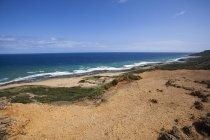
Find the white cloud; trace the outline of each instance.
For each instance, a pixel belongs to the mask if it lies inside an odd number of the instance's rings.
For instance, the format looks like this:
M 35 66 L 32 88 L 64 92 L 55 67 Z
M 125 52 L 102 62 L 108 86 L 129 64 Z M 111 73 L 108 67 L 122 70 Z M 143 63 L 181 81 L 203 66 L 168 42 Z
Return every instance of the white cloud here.
M 54 37 L 51 37 L 52 42 L 53 41 L 58 40 Z
M 118 0 L 118 3 L 124 3 L 128 1 L 129 0 Z
M 14 51 L 21 51 L 21 50 L 25 52 L 37 52 L 35 51 L 42 52 L 57 52 L 62 51 L 66 52 L 77 51 L 92 51 L 97 50 L 104 47 L 103 45 L 97 42 L 85 42 L 75 41 L 64 39 L 58 39 L 53 37 L 46 39 L 29 38 L 15 37 L 0 36 L 0 52 L 1 54 L 3 50 L 7 50 L 8 52 L 6 53 L 10 53 L 11 49 L 14 53 Z
M 16 39 L 14 38 L 9 36 L 1 35 L 0 36 L 0 41 L 14 41 Z
M 181 16 L 185 14 L 187 12 L 185 11 L 181 11 L 177 13 L 176 12 L 175 16 Z
M 209 49 L 210 43 L 210 42 L 196 41 L 174 40 L 165 40 L 153 41 L 131 42 L 92 42 L 74 41 L 65 39 L 51 38 L 45 39 L 41 38 L 34 38 L 6 36 L 1 36 L 0 34 L 0 53 L 47 53 L 70 52 L 190 52 L 201 51 Z

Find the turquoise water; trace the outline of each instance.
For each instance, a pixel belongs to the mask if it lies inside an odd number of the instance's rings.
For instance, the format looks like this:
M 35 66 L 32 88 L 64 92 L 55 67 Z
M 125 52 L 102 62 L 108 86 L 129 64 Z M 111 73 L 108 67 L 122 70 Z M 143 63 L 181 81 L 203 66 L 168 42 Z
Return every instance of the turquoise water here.
M 120 70 L 129 69 L 135 66 L 142 66 L 149 63 L 155 63 L 162 62 L 175 61 L 179 58 L 183 57 L 187 57 L 190 53 L 62 53 L 58 54 L 0 54 L 0 84 L 4 84 L 6 83 L 23 81 L 28 80 L 28 81 L 40 79 L 53 77 L 83 74 L 89 73 L 95 71 L 99 71 L 106 70 L 115 71 Z

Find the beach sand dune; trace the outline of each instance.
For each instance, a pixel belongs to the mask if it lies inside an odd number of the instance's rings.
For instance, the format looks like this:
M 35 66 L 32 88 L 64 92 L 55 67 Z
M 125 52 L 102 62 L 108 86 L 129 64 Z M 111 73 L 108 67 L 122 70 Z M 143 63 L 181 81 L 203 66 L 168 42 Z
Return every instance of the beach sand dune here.
M 201 100 L 197 97 L 190 95 L 191 89 L 201 91 L 206 94 L 210 92 L 206 85 L 197 83 L 194 81 L 210 80 L 210 71 L 198 70 L 194 71 L 190 70 L 178 70 L 176 71 L 153 71 L 140 74 L 143 79 L 127 83 L 121 83 L 107 91 L 103 96 L 103 101 L 93 100 L 87 100 L 68 105 L 31 104 L 12 104 L 2 113 L 11 117 L 14 121 L 9 131 L 10 135 L 10 139 L 23 140 L 27 140 L 31 139 L 36 140 L 57 139 L 55 140 L 74 139 L 85 139 L 89 140 L 106 139 L 119 139 L 130 140 L 139 139 L 150 140 L 157 139 L 162 128 L 167 130 L 172 128 L 174 126 L 181 128 L 188 125 L 192 125 L 193 121 L 202 116 L 205 116 L 208 111 L 210 111 L 210 102 L 203 102 L 204 108 L 203 110 L 199 110 L 194 107 L 194 102 Z M 166 83 L 171 79 L 176 86 L 166 86 Z M 197 139 L 202 139 L 201 134 L 195 133 Z M 186 139 L 192 139 L 186 135 L 182 135 Z

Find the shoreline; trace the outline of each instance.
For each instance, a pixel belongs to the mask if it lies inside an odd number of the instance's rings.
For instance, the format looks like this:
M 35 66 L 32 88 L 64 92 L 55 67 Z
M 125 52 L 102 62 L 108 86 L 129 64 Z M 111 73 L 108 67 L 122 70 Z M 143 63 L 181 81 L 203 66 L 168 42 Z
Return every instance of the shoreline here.
M 145 70 L 150 69 L 159 65 L 162 65 L 174 63 L 181 63 L 187 60 L 187 59 L 194 58 L 193 56 L 185 56 L 187 57 L 182 57 L 172 60 L 174 61 L 169 61 L 169 60 L 165 62 L 140 62 L 141 64 L 139 65 L 135 66 L 135 64 L 131 67 L 123 69 L 121 68 L 119 68 L 123 70 L 99 70 L 88 72 L 77 74 L 68 75 L 64 75 L 52 77 L 42 78 L 38 79 L 24 80 L 17 81 L 13 80 L 7 82 L 1 83 L 0 84 L 0 89 L 2 89 L 2 87 L 13 85 L 17 85 L 20 84 L 22 85 L 31 83 L 31 84 L 39 82 L 51 80 L 58 79 L 74 78 L 79 77 L 83 77 L 99 75 L 102 74 L 111 73 L 113 74 L 118 73 L 120 73 L 116 75 L 118 75 L 122 73 L 131 72 L 137 70 L 135 69 L 141 70 Z M 146 64 L 143 64 L 141 63 L 145 63 Z
M 142 66 L 135 66 L 128 69 L 120 70 L 98 70 L 90 72 L 78 74 L 66 75 L 58 76 L 54 77 L 50 77 L 37 79 L 26 80 L 14 81 L 14 80 L 6 82 L 2 84 L 0 82 L 0 88 L 4 86 L 15 84 L 18 84 L 31 83 L 43 81 L 57 79 L 64 79 L 69 78 L 82 77 L 91 76 L 103 74 L 110 73 L 121 73 L 130 72 L 134 69 L 136 68 L 140 68 L 144 69 L 146 67 L 152 67 L 158 64 L 164 64 L 162 63 L 155 63 L 151 64 L 147 64 Z
M 103 77 L 110 77 L 109 80 L 110 78 L 109 82 L 115 78 L 111 78 L 117 76 L 118 76 L 126 72 L 109 72 L 105 73 L 101 73 L 88 75 L 83 75 L 71 77 L 67 77 L 59 78 L 59 77 L 48 79 L 36 81 L 29 82 L 13 83 L 5 85 L 1 85 L 0 87 L 0 91 L 2 89 L 6 89 L 15 87 L 28 86 L 34 85 L 37 86 L 41 86 L 58 87 L 75 87 L 79 86 L 87 88 L 90 87 L 95 87 L 99 85 L 97 84 L 92 84 L 84 83 L 80 83 L 80 81 L 85 79 L 87 78 L 96 77 L 94 76 Z
M 168 60 L 165 62 L 143 62 L 135 63 L 131 65 L 124 65 L 128 67 L 120 68 L 116 68 L 121 70 L 93 70 L 97 68 L 91 68 L 89 69 L 94 69 L 89 71 L 80 73 L 70 74 L 64 72 L 60 72 L 61 74 L 61 75 L 49 77 L 46 77 L 38 78 L 40 76 L 47 74 L 51 74 L 49 73 L 42 73 L 33 75 L 30 75 L 25 77 L 17 78 L 7 82 L 4 82 L 0 83 L 0 90 L 3 87 L 11 85 L 22 84 L 26 84 L 31 83 L 31 84 L 43 81 L 58 79 L 62 79 L 78 77 L 94 76 L 95 75 L 109 73 L 120 73 L 131 72 L 136 69 L 141 70 L 143 70 L 150 69 L 159 65 L 164 65 L 174 63 L 180 63 L 184 62 L 188 59 L 192 58 L 196 58 L 198 56 L 193 56 L 187 55 L 189 56 L 181 57 L 172 60 Z M 99 68 L 103 68 L 104 67 L 97 67 Z M 104 68 L 107 69 L 110 67 Z M 37 75 L 37 77 L 34 75 Z M 31 76 L 32 79 L 30 79 Z M 34 77 L 35 79 L 32 78 Z M 114 68 L 116 67 L 112 67 Z M 28 76 L 29 78 L 27 78 Z M 63 76 L 62 74 L 63 73 Z M 24 80 L 21 80 L 22 79 Z
M 44 79 L 40 79 L 29 81 L 28 80 L 24 81 L 13 82 L 5 84 L 0 85 L 0 89 L 4 89 L 21 86 L 27 86 L 31 85 L 56 87 L 72 87 L 77 86 L 86 87 L 90 87 L 99 86 L 97 85 L 92 86 L 88 85 L 80 85 L 79 82 L 80 81 L 86 78 L 90 77 L 101 76 L 101 77 L 106 76 L 113 80 L 115 76 L 118 76 L 124 73 L 126 73 L 138 71 L 140 70 L 147 71 L 147 70 L 155 68 L 156 66 L 165 65 L 163 64 L 180 63 L 176 61 L 176 62 L 157 63 L 149 64 L 142 66 L 136 66 L 129 69 L 116 71 L 95 71 L 88 73 L 78 75 L 62 76 L 48 78 Z M 65 82 L 69 82 L 73 84 L 65 84 Z M 61 82 L 61 84 L 53 84 L 60 82 Z M 73 81 L 75 82 L 70 82 Z

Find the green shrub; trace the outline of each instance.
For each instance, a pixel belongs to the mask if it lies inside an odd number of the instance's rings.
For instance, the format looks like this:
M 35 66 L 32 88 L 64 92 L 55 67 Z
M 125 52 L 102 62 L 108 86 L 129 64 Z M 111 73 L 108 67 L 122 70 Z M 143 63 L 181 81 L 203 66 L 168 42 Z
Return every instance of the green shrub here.
M 80 80 L 79 83 L 85 83 L 85 82 L 84 78 L 83 80 Z
M 143 79 L 138 75 L 136 75 L 132 73 L 126 73 L 122 75 L 117 78 L 118 82 L 123 81 L 129 81 L 134 80 L 138 80 Z
M 30 103 L 33 101 L 31 100 L 29 95 L 24 95 L 22 96 L 16 96 L 11 99 L 11 102 L 14 103 L 21 103 L 25 104 Z
M 111 85 L 115 86 L 116 85 L 118 84 L 118 80 L 116 79 L 114 79 L 111 83 Z
M 5 90 L 1 90 L 3 91 L 0 91 L 0 98 L 2 97 L 11 98 L 9 97 L 13 96 L 20 94 L 17 92 L 13 92 Z

